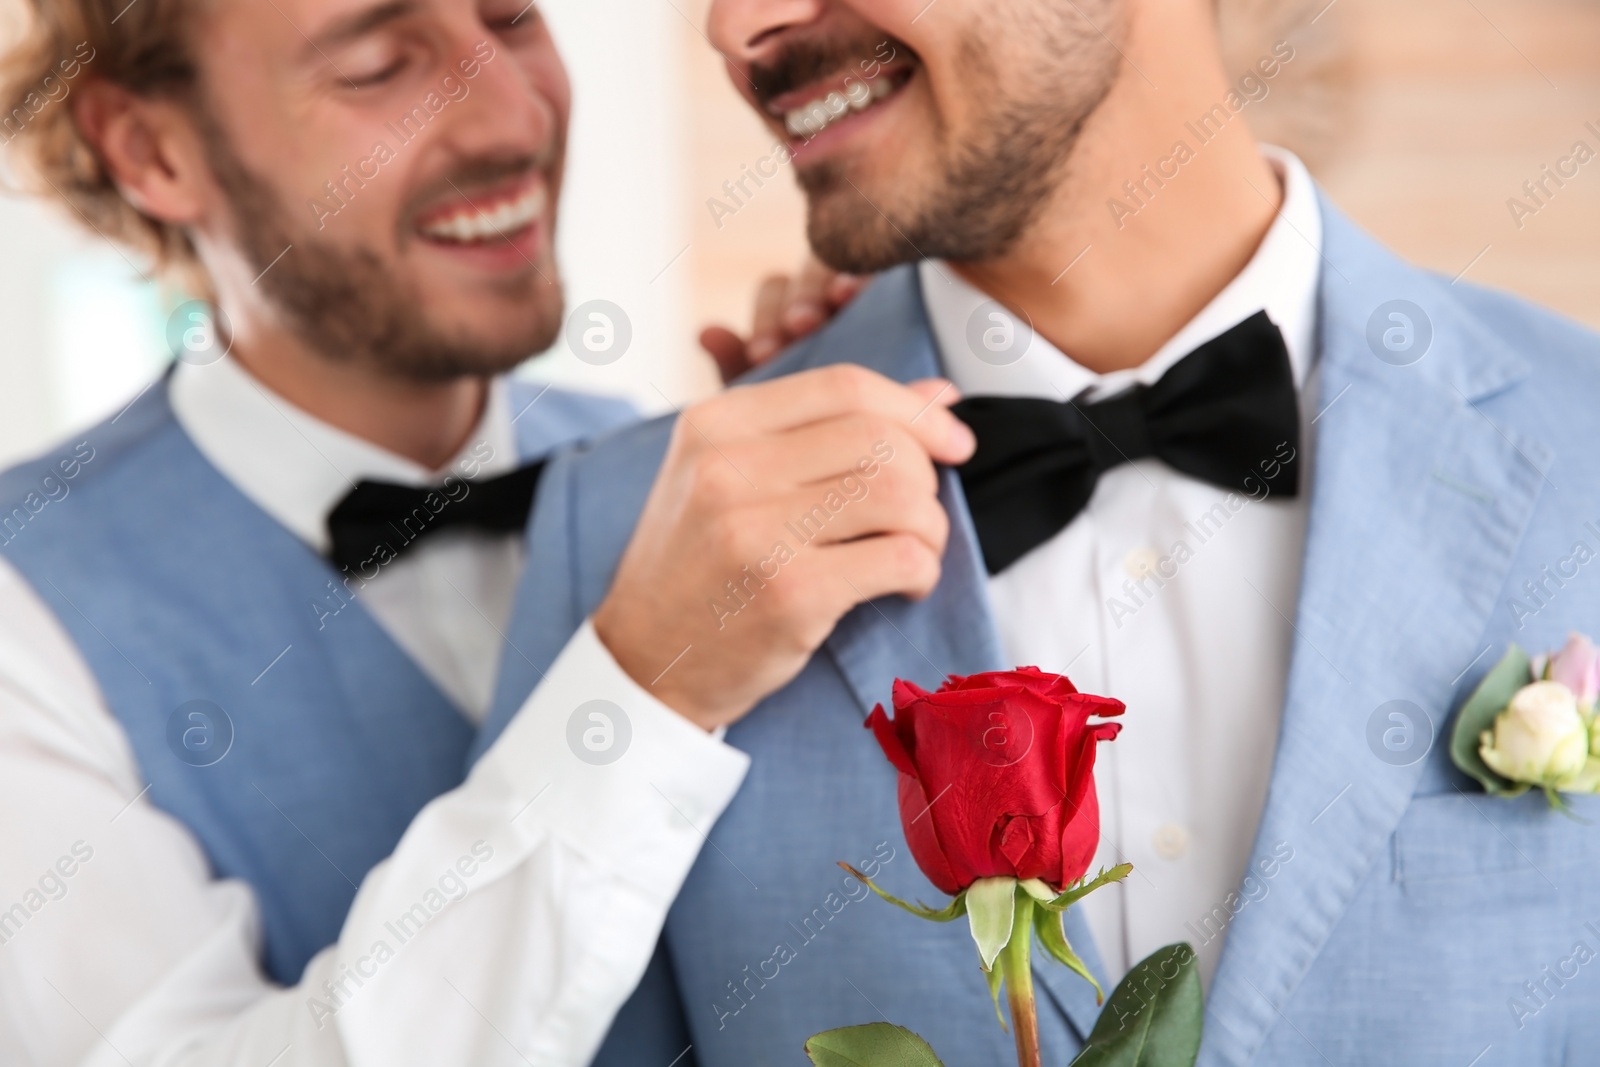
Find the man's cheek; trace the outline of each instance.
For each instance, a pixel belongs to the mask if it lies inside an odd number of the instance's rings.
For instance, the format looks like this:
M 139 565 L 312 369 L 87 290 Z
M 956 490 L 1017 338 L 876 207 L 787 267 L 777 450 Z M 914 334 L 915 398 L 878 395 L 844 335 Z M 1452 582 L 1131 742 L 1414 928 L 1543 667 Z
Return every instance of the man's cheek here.
M 572 90 L 565 66 L 549 39 L 543 39 L 516 50 L 513 61 L 520 67 L 537 98 L 549 109 L 549 117 L 555 124 L 563 139 L 570 115 Z

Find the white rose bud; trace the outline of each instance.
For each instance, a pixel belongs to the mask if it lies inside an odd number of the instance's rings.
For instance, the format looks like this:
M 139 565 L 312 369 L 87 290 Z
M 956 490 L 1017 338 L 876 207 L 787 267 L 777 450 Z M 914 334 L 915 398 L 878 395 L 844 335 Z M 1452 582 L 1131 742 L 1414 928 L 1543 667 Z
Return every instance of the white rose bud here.
M 1589 732 L 1570 689 L 1558 682 L 1540 681 L 1523 687 L 1515 694 L 1509 706 L 1496 717 L 1492 731 L 1484 731 L 1480 737 L 1480 756 L 1492 770 L 1511 781 L 1549 788 L 1561 788 L 1581 773 L 1589 753 Z

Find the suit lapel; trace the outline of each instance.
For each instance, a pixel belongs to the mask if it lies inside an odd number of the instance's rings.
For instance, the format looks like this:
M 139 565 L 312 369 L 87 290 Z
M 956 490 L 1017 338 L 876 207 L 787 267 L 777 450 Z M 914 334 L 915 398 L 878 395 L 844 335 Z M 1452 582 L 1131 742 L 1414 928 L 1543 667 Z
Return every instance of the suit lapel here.
M 937 686 L 948 674 L 968 674 L 1014 667 L 1004 659 L 988 600 L 987 579 L 975 530 L 955 471 L 940 471 L 940 496 L 952 523 L 939 584 L 927 600 L 915 605 L 901 597 L 889 597 L 858 606 L 842 619 L 823 647 L 859 702 L 863 716 L 877 704 L 888 700 L 894 679 L 905 678 L 930 689 Z M 870 320 L 849 332 L 848 341 L 819 352 L 811 365 L 848 360 L 866 365 L 902 382 L 943 374 L 927 321 L 916 269 L 904 267 L 877 283 L 893 287 Z M 1035 976 L 1078 1032 L 1079 1040 L 1085 1040 L 1099 1012 L 1091 986 L 1065 968 L 1048 963 L 1036 969 Z M 1067 912 L 1066 935 L 1093 973 L 1103 977 L 1105 972 L 1080 909 Z
M 1435 747 L 1442 745 L 1459 680 L 1480 654 L 1490 613 L 1541 490 L 1552 453 L 1512 428 L 1495 424 L 1474 405 L 1525 377 L 1529 366 L 1465 312 L 1448 284 L 1396 261 L 1324 202 L 1326 245 L 1321 297 L 1320 382 L 1310 519 L 1280 742 L 1251 868 L 1264 872 L 1276 847 L 1292 847 L 1294 857 L 1270 878 L 1270 894 L 1242 910 L 1231 926 L 1208 1003 L 1207 1048 L 1227 1062 L 1246 1062 L 1255 1054 L 1373 866 L 1409 802 L 1426 761 L 1396 767 L 1379 759 L 1367 743 L 1367 723 L 1380 704 L 1397 699 L 1412 701 L 1431 717 Z M 1432 342 L 1423 359 L 1408 366 L 1394 366 L 1376 357 L 1368 320 L 1391 326 L 1384 304 L 1408 300 L 1431 322 Z

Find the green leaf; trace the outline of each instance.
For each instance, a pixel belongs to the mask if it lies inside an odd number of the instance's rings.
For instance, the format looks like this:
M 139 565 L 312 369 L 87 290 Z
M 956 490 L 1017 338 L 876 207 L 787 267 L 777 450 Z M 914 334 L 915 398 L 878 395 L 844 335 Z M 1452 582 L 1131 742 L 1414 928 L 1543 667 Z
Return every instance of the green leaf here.
M 1066 890 L 1052 900 L 1042 902 L 1043 906 L 1058 912 L 1062 911 L 1091 892 L 1108 884 L 1124 879 L 1133 869 L 1132 864 L 1124 863 L 1109 869 L 1102 869 L 1094 880 L 1087 882 L 1081 882 L 1076 886 Z
M 1515 693 L 1530 681 L 1530 659 L 1520 647 L 1513 644 L 1495 667 L 1491 669 L 1457 713 L 1451 739 L 1450 756 L 1459 769 L 1481 783 L 1489 794 L 1510 797 L 1520 796 L 1529 788 L 1528 784 L 1512 782 L 1493 771 L 1483 761 L 1479 750 L 1481 733 L 1492 729 L 1495 717 L 1508 706 Z
M 983 970 L 991 971 L 995 959 L 1010 940 L 1016 899 L 1017 879 L 1010 877 L 991 877 L 977 880 L 966 890 L 967 906 L 972 936 L 977 945 Z
M 812 1036 L 806 1043 L 805 1052 L 816 1067 L 943 1067 L 928 1043 L 910 1030 L 884 1022 L 866 1024 L 829 1030 Z
M 1041 942 L 1053 958 L 1066 965 L 1094 986 L 1097 996 L 1097 1004 L 1104 1003 L 1104 995 L 1101 986 L 1072 948 L 1065 937 L 1062 913 L 1043 907 L 1034 909 L 1034 926 Z
M 1205 1012 L 1195 953 L 1188 943 L 1177 943 L 1158 950 L 1137 965 L 1114 990 L 1080 1055 L 1072 1061 L 1072 1067 L 1192 1067 L 1198 1056 Z
M 950 922 L 966 913 L 966 892 L 958 894 L 949 905 L 942 909 L 934 909 L 919 903 L 915 904 L 905 901 L 882 890 L 870 879 L 847 863 L 841 861 L 837 864 L 866 885 L 882 899 L 921 918 L 937 922 Z

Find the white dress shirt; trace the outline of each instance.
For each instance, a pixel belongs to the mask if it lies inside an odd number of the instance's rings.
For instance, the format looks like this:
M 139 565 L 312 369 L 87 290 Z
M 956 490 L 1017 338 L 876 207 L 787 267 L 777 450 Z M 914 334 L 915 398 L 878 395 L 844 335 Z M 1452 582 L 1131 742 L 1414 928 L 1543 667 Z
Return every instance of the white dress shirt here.
M 1283 334 L 1301 397 L 1300 496 L 1254 500 L 1188 477 L 1151 458 L 1124 464 L 1102 475 L 1085 510 L 1062 531 L 987 583 L 1004 653 L 1015 663 L 1068 674 L 1081 690 L 1121 698 L 1127 706 L 1119 739 L 1099 747 L 1096 775 L 1103 833 L 1095 868 L 1131 861 L 1135 870 L 1121 885 L 1097 891 L 1081 905 L 1113 982 L 1157 947 L 1184 939 L 1194 944 L 1208 983 L 1232 916 L 1272 887 L 1259 871 L 1243 882 L 1266 794 L 1287 675 L 1306 519 L 1309 474 L 1307 385 L 1313 362 L 1322 228 L 1314 183 L 1299 160 L 1283 150 L 1264 148 L 1285 191 L 1281 211 L 1246 268 L 1207 306 L 1141 367 L 1101 375 L 1089 371 L 1036 334 L 1017 360 L 980 359 L 968 342 L 970 321 L 997 308 L 945 264 L 923 263 L 921 278 L 934 336 L 947 374 L 964 394 L 1101 399 L 1137 383 L 1152 383 L 1185 354 L 1263 309 Z M 1074 270 L 1094 270 L 1092 249 Z
M 21 901 L 31 912 L 20 928 L 0 928 L 0 1064 L 436 1067 L 440 1064 L 586 1064 L 644 971 L 666 914 L 710 827 L 740 786 L 749 758 L 666 708 L 622 672 L 586 622 L 466 782 L 423 808 L 391 855 L 363 879 L 338 941 L 311 960 L 298 987 L 277 988 L 260 971 L 260 913 L 249 885 L 212 878 L 203 851 L 184 824 L 151 805 L 130 745 L 75 645 L 29 584 L 0 558 L 0 912 Z M 170 387 L 176 418 L 205 456 L 262 509 L 317 551 L 325 551 L 327 511 L 362 477 L 422 486 L 452 471 L 490 477 L 517 464 L 506 389 L 496 383 L 479 427 L 452 463 L 433 473 L 321 422 L 263 388 L 230 360 L 203 367 L 179 365 Z M 522 553 L 520 538 L 445 529 L 388 566 L 360 593 L 376 619 L 473 722 L 486 715 Z M 609 699 L 627 714 L 633 735 L 624 757 L 601 767 L 576 759 L 567 742 L 567 719 L 581 703 Z M 463 874 L 467 895 L 451 901 L 390 959 L 374 959 L 373 945 L 396 940 L 387 928 L 453 869 Z M 65 856 L 70 878 L 47 876 Z

